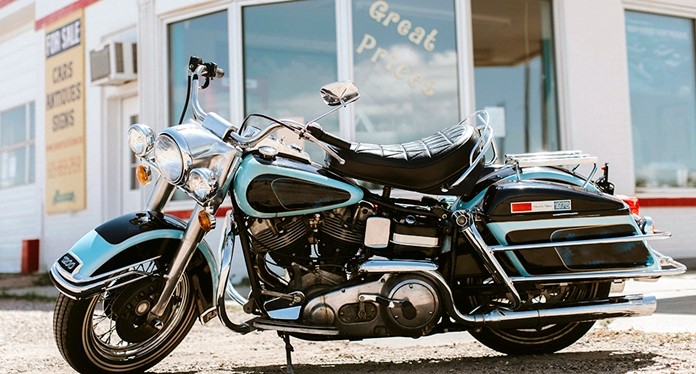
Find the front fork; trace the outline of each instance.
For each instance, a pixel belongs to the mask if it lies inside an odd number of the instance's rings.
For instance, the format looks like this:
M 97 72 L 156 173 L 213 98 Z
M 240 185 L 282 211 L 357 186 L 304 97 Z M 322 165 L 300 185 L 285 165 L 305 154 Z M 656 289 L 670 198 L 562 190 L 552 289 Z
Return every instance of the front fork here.
M 161 319 L 166 310 L 167 306 L 180 279 L 188 265 L 195 251 L 205 232 L 201 226 L 198 217 L 199 214 L 204 208 L 196 204 L 188 221 L 187 226 L 179 246 L 170 265 L 167 273 L 163 275 L 165 280 L 165 284 L 159 298 L 150 311 L 150 316 L 155 327 L 162 326 Z M 160 177 L 155 184 L 154 189 L 149 198 L 146 207 L 148 211 L 161 212 L 174 193 L 175 187 Z

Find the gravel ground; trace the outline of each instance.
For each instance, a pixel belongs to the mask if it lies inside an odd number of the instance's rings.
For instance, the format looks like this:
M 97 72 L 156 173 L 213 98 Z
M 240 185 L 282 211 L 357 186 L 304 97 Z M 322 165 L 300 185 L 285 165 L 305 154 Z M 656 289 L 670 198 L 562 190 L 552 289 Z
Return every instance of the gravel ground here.
M 514 357 L 501 355 L 472 340 L 467 334 L 444 335 L 436 342 L 403 338 L 382 339 L 374 341 L 350 342 L 307 342 L 293 339 L 295 371 L 299 373 L 353 373 L 357 372 L 396 373 L 408 371 L 420 373 L 639 373 L 696 373 L 696 334 L 655 334 L 632 330 L 619 332 L 606 329 L 601 321 L 589 334 L 570 347 L 556 354 Z M 240 336 L 232 333 L 215 320 L 204 326 L 197 324 L 182 344 L 167 358 L 150 371 L 157 373 L 280 373 L 285 369 L 284 345 L 274 332 L 261 332 Z M 0 373 L 72 373 L 71 368 L 64 362 L 55 345 L 52 333 L 52 303 L 0 299 Z

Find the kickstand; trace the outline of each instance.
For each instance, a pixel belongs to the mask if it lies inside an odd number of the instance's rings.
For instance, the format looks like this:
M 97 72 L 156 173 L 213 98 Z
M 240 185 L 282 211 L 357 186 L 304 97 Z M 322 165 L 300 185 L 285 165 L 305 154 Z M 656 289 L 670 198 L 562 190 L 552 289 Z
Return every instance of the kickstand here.
M 286 357 L 287 364 L 286 373 L 289 374 L 294 374 L 294 371 L 292 362 L 292 358 L 291 356 L 294 349 L 290 342 L 290 335 L 286 333 L 280 333 L 279 331 L 278 335 L 282 338 L 285 343 Z

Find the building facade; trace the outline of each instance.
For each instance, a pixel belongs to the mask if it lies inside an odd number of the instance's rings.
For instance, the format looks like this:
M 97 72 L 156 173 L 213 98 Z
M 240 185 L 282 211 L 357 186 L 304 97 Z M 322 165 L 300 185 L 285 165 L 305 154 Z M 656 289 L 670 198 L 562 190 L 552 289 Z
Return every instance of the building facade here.
M 643 214 L 653 216 L 658 228 L 673 231 L 673 239 L 656 243 L 657 248 L 677 258 L 696 257 L 690 246 L 695 239 L 696 207 L 696 78 L 695 41 L 696 0 L 337 0 L 167 0 L 0 0 L 0 145 L 0 272 L 20 271 L 23 241 L 39 239 L 39 270 L 44 270 L 79 238 L 101 222 L 142 207 L 149 191 L 134 182 L 134 163 L 125 138 L 128 125 L 142 121 L 157 130 L 178 123 L 186 91 L 186 65 L 191 54 L 216 62 L 228 73 L 201 93 L 204 107 L 239 124 L 249 112 L 307 121 L 326 110 L 317 93 L 321 85 L 338 80 L 354 80 L 360 89 L 362 98 L 347 110 L 322 120 L 323 127 L 350 140 L 391 143 L 413 140 L 458 122 L 476 109 L 488 109 L 501 153 L 514 153 L 580 149 L 608 163 L 618 193 L 640 197 Z M 193 202 L 176 198 L 167 209 L 185 217 Z M 320 161 L 322 152 L 307 145 L 309 153 Z

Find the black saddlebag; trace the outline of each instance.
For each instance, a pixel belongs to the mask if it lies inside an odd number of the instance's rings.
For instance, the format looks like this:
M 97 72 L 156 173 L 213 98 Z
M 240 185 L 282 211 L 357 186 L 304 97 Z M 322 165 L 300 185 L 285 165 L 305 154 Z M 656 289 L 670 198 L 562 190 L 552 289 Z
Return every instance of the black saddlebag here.
M 521 273 L 538 274 L 645 267 L 652 264 L 653 259 L 644 241 L 618 243 L 596 243 L 598 239 L 634 236 L 640 233 L 627 205 L 616 197 L 563 184 L 534 181 L 516 182 L 501 182 L 491 187 L 484 198 L 483 209 L 486 216 L 486 226 L 501 245 L 512 245 L 559 242 L 559 246 L 535 249 L 528 249 L 506 252 L 508 259 Z M 595 243 L 562 247 L 563 241 L 595 240 Z

